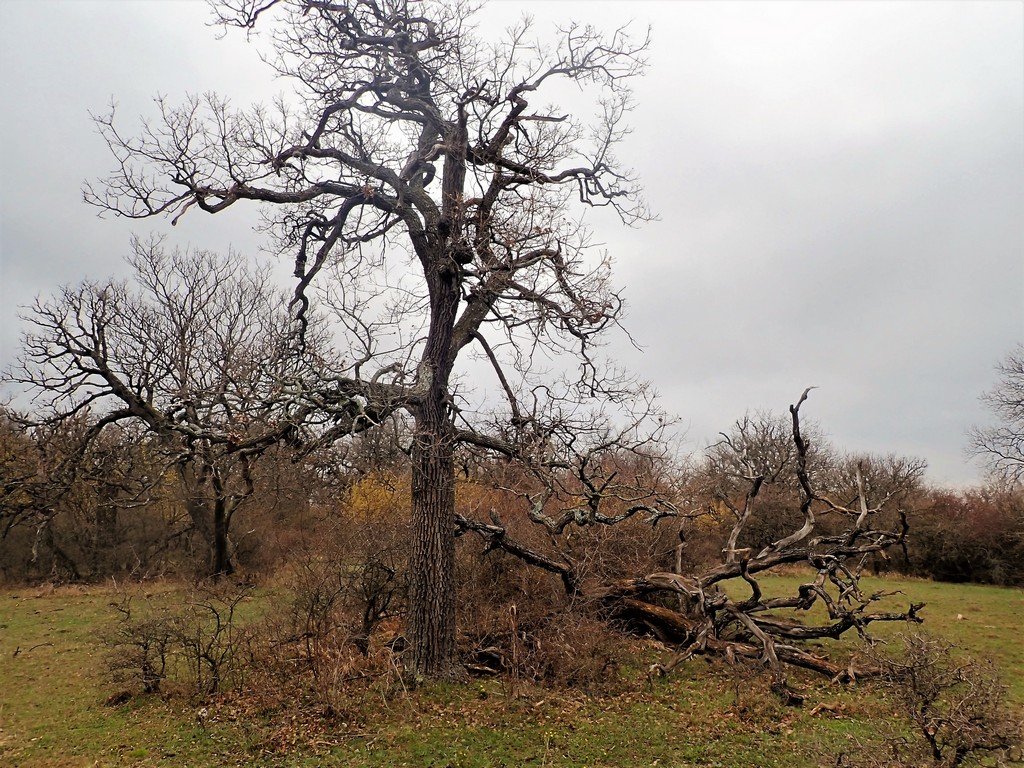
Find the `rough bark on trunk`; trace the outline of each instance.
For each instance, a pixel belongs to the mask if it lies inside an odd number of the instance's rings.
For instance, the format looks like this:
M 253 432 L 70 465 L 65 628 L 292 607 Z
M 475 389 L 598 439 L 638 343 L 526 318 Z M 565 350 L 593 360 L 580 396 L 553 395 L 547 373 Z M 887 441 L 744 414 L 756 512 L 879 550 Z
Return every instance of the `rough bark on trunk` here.
M 441 678 L 454 676 L 456 669 L 455 640 L 455 504 L 453 448 L 443 411 L 439 422 L 432 413 L 417 420 L 417 432 L 414 447 L 412 495 L 413 545 L 411 570 L 409 626 L 416 672 L 428 677 Z
M 448 383 L 454 357 L 452 346 L 453 332 L 460 296 L 456 264 L 443 248 L 436 253 L 427 272 L 431 302 L 430 325 L 419 372 L 423 398 L 415 413 L 415 438 L 413 446 L 411 501 L 413 544 L 410 566 L 410 604 L 408 625 L 416 673 L 433 679 L 457 677 L 455 598 L 455 530 L 454 431 L 450 420 Z M 446 176 L 446 189 L 452 184 L 450 176 Z M 454 188 L 461 186 L 460 178 Z

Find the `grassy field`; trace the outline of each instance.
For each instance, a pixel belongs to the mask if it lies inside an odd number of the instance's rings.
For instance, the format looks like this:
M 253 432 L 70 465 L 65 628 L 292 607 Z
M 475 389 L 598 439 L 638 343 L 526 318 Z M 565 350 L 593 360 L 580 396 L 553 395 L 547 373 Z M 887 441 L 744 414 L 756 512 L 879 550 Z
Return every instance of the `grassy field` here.
M 835 756 L 861 742 L 877 741 L 888 731 L 892 713 L 883 699 L 866 687 L 843 688 L 818 680 L 797 678 L 807 693 L 808 706 L 785 710 L 766 692 L 764 682 L 734 677 L 730 671 L 695 659 L 666 679 L 636 684 L 615 695 L 596 696 L 525 688 L 512 689 L 498 681 L 430 688 L 359 705 L 322 729 L 287 728 L 271 716 L 240 712 L 228 698 L 211 704 L 184 696 L 136 697 L 121 706 L 105 705 L 114 688 L 104 680 L 98 637 L 112 620 L 109 589 L 56 589 L 0 592 L 0 766 L 43 768 L 119 766 L 641 766 L 811 766 L 835 764 Z M 1024 704 L 1024 647 L 1019 632 L 1024 590 L 914 581 L 866 580 L 868 589 L 900 589 L 905 593 L 894 600 L 925 601 L 926 627 L 973 654 L 991 657 L 1002 670 L 1017 705 Z M 765 580 L 766 587 L 793 587 L 798 575 Z M 196 717 L 204 703 L 210 708 L 208 718 Z

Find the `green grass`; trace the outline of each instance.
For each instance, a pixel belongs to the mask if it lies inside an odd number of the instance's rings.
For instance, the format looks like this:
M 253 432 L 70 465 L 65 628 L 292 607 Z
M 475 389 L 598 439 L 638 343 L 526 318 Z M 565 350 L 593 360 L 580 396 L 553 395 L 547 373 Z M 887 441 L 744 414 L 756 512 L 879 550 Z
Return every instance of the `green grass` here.
M 352 712 L 315 733 L 283 726 L 269 717 L 239 715 L 229 702 L 212 707 L 209 722 L 197 723 L 196 712 L 202 704 L 186 696 L 136 697 L 120 707 L 105 706 L 105 700 L 116 689 L 104 680 L 98 637 L 112 620 L 110 590 L 69 588 L 46 592 L 23 590 L 0 593 L 0 765 L 33 768 L 128 766 L 466 766 L 813 766 L 831 763 L 846 744 L 880 738 L 891 715 L 884 701 L 864 688 L 844 689 L 813 678 L 796 678 L 808 694 L 808 707 L 785 710 L 765 690 L 763 682 L 733 678 L 729 670 L 694 659 L 666 679 L 634 685 L 618 695 L 595 696 L 521 688 L 514 694 L 498 680 L 457 686 L 430 686 L 408 695 L 355 704 Z M 904 591 L 887 604 L 893 609 L 910 600 L 927 602 L 925 626 L 973 654 L 991 656 L 1002 670 L 1017 704 L 1024 703 L 1024 651 L 1018 632 L 1024 609 L 1024 591 L 981 586 L 865 579 L 866 588 Z M 763 579 L 765 590 L 790 590 L 802 577 L 795 575 Z M 831 704 L 837 711 L 810 715 L 814 703 Z M 902 627 L 879 628 L 880 636 Z

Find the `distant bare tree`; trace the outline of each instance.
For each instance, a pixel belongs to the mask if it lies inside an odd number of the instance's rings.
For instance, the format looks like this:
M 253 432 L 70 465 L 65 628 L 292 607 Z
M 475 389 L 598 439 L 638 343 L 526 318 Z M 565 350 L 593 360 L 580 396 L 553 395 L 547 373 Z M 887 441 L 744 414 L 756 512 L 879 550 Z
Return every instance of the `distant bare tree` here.
M 212 575 L 232 572 L 230 528 L 235 513 L 253 491 L 253 464 L 269 447 L 295 437 L 312 406 L 300 402 L 289 392 L 305 374 L 309 354 L 299 354 L 292 344 L 286 301 L 273 292 L 266 272 L 249 272 L 238 259 L 225 260 L 208 253 L 168 253 L 158 242 L 135 242 L 131 259 L 135 283 L 88 283 L 61 291 L 54 299 L 36 301 L 25 318 L 29 324 L 20 361 L 6 378 L 30 389 L 35 399 L 34 423 L 42 429 L 70 423 L 86 414 L 97 414 L 77 440 L 77 451 L 98 450 L 114 425 L 137 424 L 156 439 L 153 445 L 176 475 L 193 528 L 207 542 Z
M 975 427 L 970 434 L 972 452 L 983 460 L 994 475 L 1015 484 L 1024 482 L 1024 344 L 1019 346 L 997 365 L 998 382 L 992 390 L 984 394 L 981 399 L 997 419 L 997 423 L 989 427 Z
M 568 24 L 550 46 L 537 41 L 529 21 L 522 21 L 493 46 L 474 32 L 475 3 L 431 0 L 226 0 L 214 5 L 217 21 L 228 26 L 269 30 L 272 67 L 296 86 L 295 99 L 239 112 L 220 96 L 191 97 L 178 107 L 159 101 L 160 118 L 133 137 L 121 132 L 110 113 L 97 120 L 117 163 L 113 175 L 86 189 L 87 201 L 130 218 L 222 211 L 237 203 L 261 205 L 280 250 L 295 258 L 297 315 L 306 318 L 308 288 L 319 273 L 334 273 L 327 292 L 351 351 L 347 370 L 333 380 L 336 398 L 347 398 L 354 418 L 341 423 L 324 437 L 343 437 L 347 428 L 377 424 L 402 409 L 414 419 L 411 502 L 413 523 L 409 631 L 416 670 L 431 677 L 455 674 L 455 465 L 459 444 L 509 457 L 541 456 L 544 445 L 567 440 L 570 425 L 585 425 L 594 441 L 574 459 L 587 469 L 606 443 L 632 441 L 632 432 L 594 426 L 583 405 L 596 399 L 627 404 L 636 396 L 628 380 L 600 364 L 593 347 L 619 320 L 622 302 L 610 283 L 610 260 L 596 250 L 578 209 L 605 205 L 630 224 L 648 216 L 634 179 L 614 157 L 632 103 L 628 83 L 643 70 L 646 39 L 633 40 L 624 28 L 604 34 L 587 25 Z M 473 408 L 468 392 L 460 391 L 457 368 L 471 353 L 490 364 L 507 405 L 491 418 Z M 596 116 L 583 120 L 554 103 L 551 85 L 565 81 L 597 105 Z M 601 518 L 595 504 L 609 488 L 581 478 L 579 515 Z M 569 370 L 573 380 L 547 381 L 548 368 Z
M 785 531 L 802 526 L 803 517 L 800 511 L 800 487 L 794 471 L 799 457 L 792 436 L 792 425 L 790 416 L 766 412 L 746 413 L 709 446 L 696 474 L 700 496 L 711 512 L 722 521 L 728 531 L 727 549 L 751 547 L 759 549 L 783 535 Z M 814 425 L 804 424 L 802 428 L 808 450 L 806 471 L 812 482 L 828 470 L 834 460 L 833 453 Z
M 7 542 L 11 533 L 21 527 L 33 530 L 29 562 L 37 563 L 42 547 L 52 554 L 54 570 L 73 578 L 81 577 L 78 564 L 55 539 L 52 524 L 53 517 L 68 499 L 73 500 L 80 487 L 79 470 L 85 459 L 81 438 L 92 433 L 85 418 L 46 429 L 31 430 L 16 412 L 5 408 L 0 411 L 0 540 Z

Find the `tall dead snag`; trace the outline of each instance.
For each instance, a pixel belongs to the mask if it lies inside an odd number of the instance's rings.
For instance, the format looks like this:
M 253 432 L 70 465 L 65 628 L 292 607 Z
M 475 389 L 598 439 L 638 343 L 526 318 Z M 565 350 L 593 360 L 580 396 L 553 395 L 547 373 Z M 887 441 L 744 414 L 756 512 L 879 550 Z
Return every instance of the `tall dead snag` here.
M 478 38 L 471 24 L 476 5 L 444 0 L 227 0 L 213 5 L 219 23 L 269 32 L 271 66 L 295 86 L 294 98 L 240 112 L 219 97 L 189 98 L 178 108 L 159 101 L 160 118 L 132 138 L 116 128 L 111 114 L 97 120 L 117 164 L 113 175 L 86 189 L 86 199 L 105 210 L 134 219 L 167 214 L 176 222 L 188 211 L 220 212 L 238 203 L 260 204 L 281 249 L 295 258 L 297 315 L 303 323 L 315 276 L 332 271 L 337 279 L 322 282 L 352 350 L 349 366 L 329 383 L 335 406 L 346 401 L 352 414 L 371 426 L 401 408 L 415 420 L 411 503 L 414 532 L 409 630 L 417 671 L 435 677 L 455 673 L 455 451 L 465 439 L 480 442 L 487 427 L 456 388 L 457 364 L 474 351 L 494 362 L 501 387 L 513 391 L 548 362 L 571 354 L 579 385 L 565 396 L 586 400 L 624 395 L 608 385 L 591 355 L 594 340 L 617 322 L 622 302 L 609 284 L 609 261 L 591 256 L 588 230 L 579 222 L 577 206 L 609 206 L 628 224 L 647 215 L 633 178 L 613 157 L 631 105 L 629 83 L 642 69 L 646 40 L 633 41 L 623 28 L 604 34 L 587 25 L 569 24 L 550 46 L 537 42 L 526 20 L 493 45 Z M 582 120 L 553 105 L 551 86 L 558 81 L 573 83 L 597 104 L 597 116 Z
M 924 466 L 919 462 L 894 462 L 886 483 L 878 472 L 869 485 L 861 462 L 847 475 L 848 465 L 819 466 L 813 474 L 817 483 L 830 482 L 829 492 L 818 489 L 809 468 L 810 444 L 801 427 L 800 410 L 807 397 L 806 390 L 791 410 L 789 448 L 769 424 L 757 429 L 749 422 L 714 448 L 712 466 L 725 473 L 712 496 L 712 504 L 734 520 L 718 565 L 688 574 L 666 571 L 607 581 L 600 572 L 584 578 L 584 562 L 569 555 L 565 532 L 579 526 L 615 524 L 639 513 L 652 522 L 691 515 L 673 503 L 673 496 L 616 481 L 609 451 L 621 452 L 624 443 L 605 438 L 584 449 L 580 438 L 541 453 L 548 458 L 534 463 L 538 476 L 545 476 L 544 490 L 529 499 L 528 518 L 551 536 L 545 548 L 527 547 L 494 518 L 490 524 L 459 519 L 460 529 L 481 536 L 493 547 L 560 576 L 568 592 L 596 602 L 602 615 L 632 630 L 653 635 L 678 652 L 673 663 L 656 669 L 663 672 L 697 653 L 761 660 L 771 672 L 774 689 L 792 704 L 801 699 L 786 683 L 785 666 L 797 666 L 848 682 L 877 671 L 871 668 L 836 663 L 801 646 L 806 642 L 839 637 L 851 629 L 866 637 L 869 624 L 879 621 L 919 621 L 919 603 L 900 613 L 870 610 L 886 593 L 863 592 L 859 582 L 868 560 L 903 542 L 907 532 L 906 513 L 899 503 L 916 483 Z M 767 487 L 790 479 L 796 521 L 761 547 L 742 546 L 746 527 L 758 517 L 758 503 Z M 770 596 L 758 578 L 790 563 L 809 566 L 815 575 L 790 596 Z M 801 619 L 816 605 L 824 605 L 828 620 L 818 624 Z

